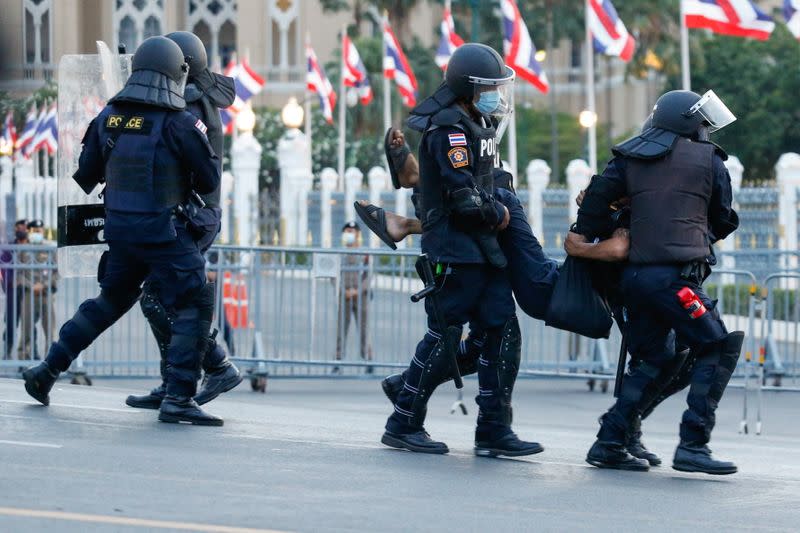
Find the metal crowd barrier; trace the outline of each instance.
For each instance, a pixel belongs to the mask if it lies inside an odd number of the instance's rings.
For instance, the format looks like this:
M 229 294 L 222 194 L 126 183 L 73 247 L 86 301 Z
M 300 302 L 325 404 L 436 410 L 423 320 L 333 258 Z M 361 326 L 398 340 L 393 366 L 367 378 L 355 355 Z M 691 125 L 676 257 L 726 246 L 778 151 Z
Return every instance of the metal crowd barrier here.
M 216 246 L 210 251 L 207 272 L 218 283 L 215 328 L 219 330 L 218 341 L 224 343 L 235 360 L 254 373 L 253 388 L 263 388 L 265 375 L 302 377 L 365 376 L 380 368 L 380 374 L 405 367 L 427 328 L 423 304 L 411 304 L 408 296 L 422 287 L 414 268 L 417 252 L 409 250 L 388 253 L 365 249 L 343 249 Z M 751 271 L 718 268 L 705 284 L 710 296 L 716 300 L 730 330 L 740 329 L 748 333 L 744 355 L 735 376 L 752 381 L 760 373 L 760 390 L 767 378 L 784 390 L 800 390 L 797 385 L 800 324 L 799 273 L 779 273 L 768 275 L 760 286 Z M 10 376 L 36 356 L 43 357 L 59 326 L 73 314 L 80 302 L 99 293 L 95 278 L 57 279 L 54 248 L 46 245 L 20 246 L 0 245 L 0 267 L 6 282 L 11 274 L 14 289 L 0 296 L 4 318 L 13 317 L 11 322 L 3 320 L 4 341 L 0 372 Z M 518 311 L 524 340 L 520 375 L 582 379 L 605 390 L 614 375 L 620 338 L 615 326 L 609 340 L 592 340 L 550 328 Z M 105 332 L 72 367 L 80 375 L 133 377 L 156 376 L 160 370 L 157 346 L 138 307 L 134 307 L 120 322 Z M 36 278 L 49 282 L 40 294 L 16 286 L 22 281 Z

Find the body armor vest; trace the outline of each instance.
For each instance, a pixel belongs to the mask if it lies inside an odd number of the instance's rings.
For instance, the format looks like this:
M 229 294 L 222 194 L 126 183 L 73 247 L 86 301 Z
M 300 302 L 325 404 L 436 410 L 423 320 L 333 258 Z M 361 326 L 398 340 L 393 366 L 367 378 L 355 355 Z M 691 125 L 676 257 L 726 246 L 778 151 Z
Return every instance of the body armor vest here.
M 485 128 L 475 122 L 459 108 L 455 106 L 461 119 L 451 125 L 465 132 L 471 157 L 470 162 L 473 172 L 473 178 L 474 186 L 482 189 L 488 195 L 492 195 L 494 190 L 494 180 L 493 171 L 499 159 L 499 155 L 494 127 Z M 426 157 L 420 163 L 421 185 L 420 190 L 421 194 L 422 216 L 421 220 L 424 224 L 428 214 L 434 211 L 448 212 L 446 191 L 438 174 L 439 170 L 433 157 Z M 434 125 L 425 130 L 424 136 L 439 127 Z M 423 137 L 422 146 L 426 144 Z
M 445 108 L 440 116 L 450 118 L 427 126 L 421 143 L 419 162 L 420 166 L 419 203 L 420 220 L 423 224 L 422 249 L 434 261 L 478 264 L 487 262 L 487 255 L 483 252 L 482 244 L 472 231 L 463 227 L 451 217 L 450 192 L 444 185 L 436 155 L 428 152 L 427 136 L 438 127 L 456 127 L 465 133 L 473 177 L 471 186 L 482 191 L 481 198 L 482 202 L 493 202 L 492 194 L 494 187 L 493 171 L 497 155 L 497 145 L 495 139 L 495 130 L 492 126 L 485 128 L 473 121 L 461 108 L 454 104 L 450 108 Z M 491 238 L 496 246 L 496 236 L 486 234 L 485 238 Z
M 162 137 L 170 111 L 156 109 L 126 106 L 123 108 L 111 107 L 100 129 L 100 142 L 104 145 L 110 141 L 115 146 L 109 151 L 105 169 L 106 184 L 104 201 L 107 212 L 107 229 L 115 228 L 114 214 L 139 216 L 143 223 L 151 220 L 163 235 L 151 235 L 152 240 L 167 240 L 174 237 L 174 229 L 169 223 L 174 207 L 187 198 L 189 191 L 189 180 L 183 177 L 179 158 L 163 142 Z M 109 235 L 107 230 L 106 239 L 122 238 L 126 236 Z
M 627 191 L 631 199 L 631 243 L 629 262 L 640 264 L 681 264 L 704 259 L 710 255 L 710 241 L 708 213 L 713 181 L 712 163 L 716 147 L 711 143 L 695 142 L 681 137 L 667 156 L 657 160 L 627 159 L 626 176 Z

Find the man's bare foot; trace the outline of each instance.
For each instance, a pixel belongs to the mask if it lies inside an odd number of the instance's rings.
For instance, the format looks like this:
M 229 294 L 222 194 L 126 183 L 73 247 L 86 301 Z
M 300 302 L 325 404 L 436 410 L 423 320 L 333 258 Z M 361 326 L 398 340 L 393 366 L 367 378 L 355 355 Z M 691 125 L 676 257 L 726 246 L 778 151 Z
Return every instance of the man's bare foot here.
M 386 228 L 387 232 L 394 242 L 399 242 L 409 235 L 423 233 L 420 220 L 403 217 L 388 211 L 384 210 L 386 222 Z M 358 203 L 364 207 L 369 206 L 369 202 L 363 200 Z M 376 217 L 374 213 L 370 216 Z

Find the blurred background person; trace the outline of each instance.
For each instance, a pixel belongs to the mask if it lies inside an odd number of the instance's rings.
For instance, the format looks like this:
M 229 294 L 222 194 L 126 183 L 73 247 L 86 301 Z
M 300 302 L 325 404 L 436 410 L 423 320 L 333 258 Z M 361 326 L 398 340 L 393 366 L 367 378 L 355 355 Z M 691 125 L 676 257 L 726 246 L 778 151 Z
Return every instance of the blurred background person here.
M 4 346 L 3 359 L 10 359 L 15 337 L 16 329 L 19 322 L 20 308 L 20 290 L 15 283 L 15 268 L 3 268 L 0 272 L 2 279 L 2 288 L 5 294 L 5 315 Z M 28 219 L 20 219 L 14 223 L 14 237 L 13 244 L 28 244 Z M 9 265 L 15 263 L 12 250 L 6 249 L 0 255 L 0 264 Z
M 338 311 L 337 329 L 336 360 L 341 360 L 343 347 L 346 342 L 348 332 L 352 317 L 356 318 L 359 329 L 360 356 L 362 360 L 372 361 L 372 348 L 369 342 L 368 333 L 368 301 L 370 293 L 369 286 L 369 255 L 345 254 L 342 260 L 342 267 Z M 345 224 L 342 229 L 342 245 L 347 248 L 357 248 L 361 242 L 361 231 L 357 223 L 351 221 Z M 366 373 L 373 373 L 373 367 L 367 366 Z M 339 373 L 339 367 L 334 367 L 334 373 Z
M 45 335 L 45 345 L 49 346 L 54 336 L 53 327 L 55 318 L 54 295 L 57 290 L 58 274 L 50 259 L 51 255 L 47 248 L 40 251 L 21 251 L 18 256 L 18 262 L 22 267 L 16 276 L 19 293 L 21 326 L 20 331 L 20 340 L 17 351 L 19 360 L 29 360 L 36 350 L 35 327 L 40 322 Z M 44 223 L 39 219 L 28 222 L 28 234 L 27 239 L 29 244 L 44 247 Z

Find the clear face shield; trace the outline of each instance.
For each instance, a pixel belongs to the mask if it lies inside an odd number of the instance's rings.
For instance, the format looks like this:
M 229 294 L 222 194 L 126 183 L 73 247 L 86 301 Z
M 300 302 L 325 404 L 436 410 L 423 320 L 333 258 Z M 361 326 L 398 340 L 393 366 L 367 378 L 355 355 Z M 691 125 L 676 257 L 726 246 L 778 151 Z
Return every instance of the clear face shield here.
M 183 97 L 185 90 L 188 81 L 189 71 L 189 67 L 188 63 L 183 63 L 181 66 L 182 74 L 180 79 L 176 83 L 179 95 Z
M 734 122 L 736 117 L 715 93 L 711 89 L 703 95 L 699 101 L 688 110 L 687 115 L 693 115 L 698 112 L 709 125 L 709 133 L 715 132 Z
M 511 68 L 506 67 L 506 77 L 498 79 L 490 79 L 475 77 L 468 78 L 475 89 L 473 104 L 478 111 L 490 118 L 496 130 L 496 138 L 499 143 L 508 126 L 514 106 L 514 85 L 515 73 Z

